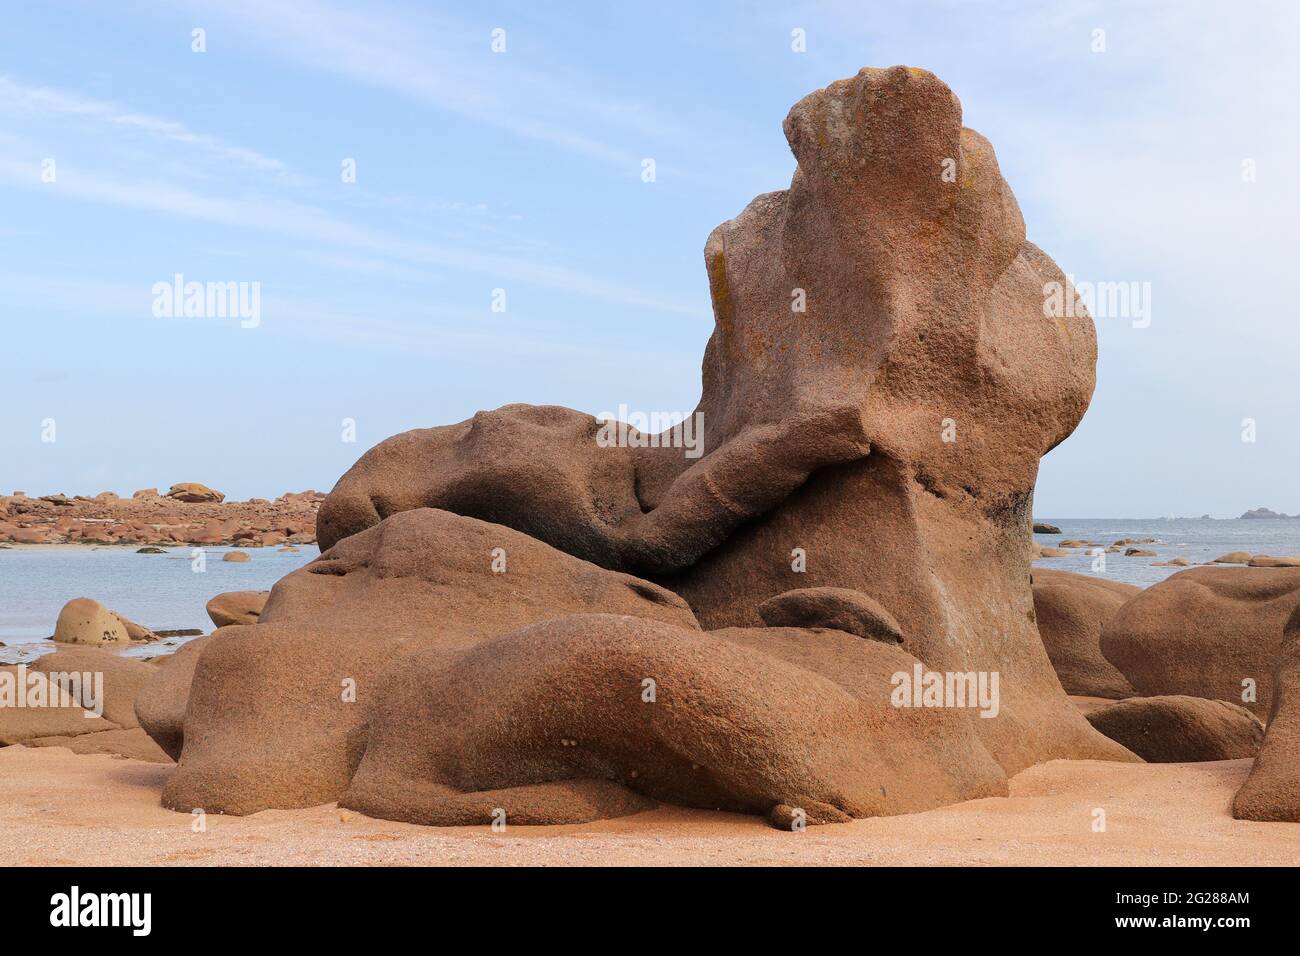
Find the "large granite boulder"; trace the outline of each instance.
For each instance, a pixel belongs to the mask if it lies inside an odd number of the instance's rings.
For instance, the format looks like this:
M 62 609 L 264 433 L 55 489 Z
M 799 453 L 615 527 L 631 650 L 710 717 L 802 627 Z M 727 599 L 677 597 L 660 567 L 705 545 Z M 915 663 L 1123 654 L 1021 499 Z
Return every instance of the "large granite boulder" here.
M 1104 624 L 1129 600 L 1142 591 L 1138 587 L 1089 575 L 1035 568 L 1033 572 L 1033 597 L 1037 627 L 1048 656 L 1065 692 L 1070 695 L 1119 699 L 1137 696 L 1137 692 L 1120 671 L 1103 656 L 1100 649 L 1100 637 Z
M 184 721 L 189 699 L 190 688 L 200 655 L 214 635 L 206 635 L 187 642 L 174 653 L 164 657 L 138 691 L 135 702 L 135 713 L 138 724 L 172 760 L 179 760 L 184 740 Z
M 436 646 L 397 661 L 381 677 L 364 757 L 341 804 L 374 816 L 425 824 L 572 823 L 644 809 L 634 794 L 702 808 L 769 814 L 782 807 L 803 809 L 808 823 L 909 812 L 1007 792 L 1006 776 L 981 743 L 966 715 L 955 709 L 892 706 L 894 675 L 912 673 L 917 659 L 894 646 L 834 629 L 738 628 L 704 633 L 652 620 L 605 615 L 575 615 L 530 626 L 484 642 L 454 659 Z
M 1263 743 L 1249 777 L 1234 799 L 1233 813 L 1236 818 L 1263 821 L 1300 822 L 1300 607 L 1287 620 L 1272 682 L 1272 703 Z
M 1104 655 L 1142 695 L 1184 695 L 1218 699 L 1245 706 L 1263 719 L 1269 712 L 1273 691 L 1273 678 L 1286 622 L 1300 602 L 1300 569 L 1203 566 L 1176 573 L 1126 602 L 1103 628 L 1099 647 Z
M 704 250 L 716 322 L 703 362 L 703 397 L 695 415 L 664 433 L 648 435 L 563 408 L 511 405 L 455 425 L 403 433 L 371 449 L 340 480 L 318 513 L 318 538 L 325 548 L 404 510 L 430 506 L 506 525 L 604 567 L 652 577 L 686 599 L 705 628 L 758 627 L 763 602 L 794 589 L 837 588 L 859 592 L 889 613 L 905 637 L 902 648 L 936 671 L 999 673 L 1003 697 L 997 719 L 976 721 L 975 730 L 1007 773 L 1052 758 L 1134 758 L 1092 729 L 1064 695 L 1035 628 L 1029 577 L 1031 502 L 1039 458 L 1071 433 L 1086 408 L 1095 382 L 1096 330 L 1082 308 L 1045 317 L 1045 296 L 1069 284 L 1059 268 L 1025 237 L 1024 223 L 987 140 L 961 125 L 961 106 L 949 88 L 927 71 L 897 67 L 866 70 L 806 97 L 789 112 L 784 131 L 799 164 L 788 190 L 763 195 L 711 234 Z
M 1224 701 L 1178 695 L 1123 700 L 1091 711 L 1086 717 L 1095 728 L 1151 763 L 1189 762 L 1253 758 L 1258 753 L 1264 729 L 1258 717 L 1242 706 Z
M 321 558 L 277 583 L 255 623 L 223 628 L 139 695 L 140 723 L 180 760 L 162 795 L 167 807 L 239 814 L 336 800 L 378 816 L 437 823 L 570 821 L 635 812 L 655 800 L 764 813 L 781 826 L 904 812 L 1005 792 L 1007 774 L 1051 758 L 1138 759 L 1090 726 L 1064 694 L 1036 630 L 1029 570 L 1031 498 L 1040 457 L 1074 430 L 1094 388 L 1095 328 L 1082 309 L 1046 317 L 1043 303 L 1066 276 L 1025 237 L 1024 224 L 987 141 L 962 126 L 959 101 L 932 73 L 900 67 L 862 72 L 801 100 L 784 124 L 798 166 L 788 191 L 763 195 L 710 236 L 704 252 L 717 325 L 704 355 L 702 403 L 684 423 L 655 434 L 554 406 L 509 405 L 461 423 L 400 434 L 371 449 L 340 480 L 318 512 Z
M 165 806 L 245 815 L 270 807 L 308 806 L 336 800 L 349 782 L 365 747 L 367 712 L 379 699 L 378 674 L 398 656 L 428 646 L 455 657 L 482 641 L 530 624 L 585 611 L 648 618 L 691 630 L 699 626 L 683 600 L 651 582 L 597 567 L 512 529 L 438 510 L 420 509 L 402 513 L 345 540 L 276 584 L 256 624 L 221 627 L 189 661 L 170 664 L 139 699 L 140 722 L 167 752 L 179 752 L 179 765 L 163 791 Z M 176 716 L 183 684 L 186 697 L 182 730 L 177 733 Z M 192 665 L 189 682 L 183 669 Z

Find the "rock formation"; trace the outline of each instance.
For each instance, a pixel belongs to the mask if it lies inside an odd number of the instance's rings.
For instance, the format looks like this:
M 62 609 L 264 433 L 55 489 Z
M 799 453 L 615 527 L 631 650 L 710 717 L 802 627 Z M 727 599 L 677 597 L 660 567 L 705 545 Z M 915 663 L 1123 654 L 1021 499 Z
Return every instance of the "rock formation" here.
M 986 140 L 961 126 L 959 101 L 932 73 L 898 67 L 863 71 L 796 103 L 784 126 L 798 165 L 789 190 L 761 196 L 709 237 L 704 253 L 717 324 L 703 360 L 703 395 L 695 416 L 657 436 L 556 406 L 509 405 L 456 424 L 402 433 L 369 450 L 340 480 L 318 513 L 321 559 L 277 583 L 257 624 L 220 629 L 199 653 L 184 721 L 182 759 L 163 796 L 167 806 L 239 813 L 337 799 L 374 813 L 433 822 L 475 821 L 500 805 L 517 820 L 586 819 L 640 808 L 646 797 L 819 821 L 904 810 L 1004 791 L 1004 775 L 1052 757 L 1137 759 L 1093 729 L 1064 695 L 1036 630 L 1029 580 L 1030 507 L 1039 458 L 1073 431 L 1094 388 L 1095 331 L 1085 311 L 1045 317 L 1045 295 L 1068 284 L 1052 260 L 1026 240 L 1022 217 Z M 970 676 L 1000 689 L 987 719 L 966 707 L 895 707 L 889 682 L 912 669 L 945 679 Z M 638 695 L 645 679 L 664 690 L 648 711 Z
M 43 656 L 30 666 L 0 668 L 15 678 L 21 674 L 24 684 L 43 684 L 44 699 L 51 705 L 18 707 L 0 695 L 0 746 L 19 744 L 32 747 L 61 746 L 79 753 L 104 753 L 117 754 L 155 762 L 170 762 L 166 754 L 139 728 L 134 709 L 135 696 L 157 668 L 144 662 L 121 657 L 109 650 L 71 646 Z
M 56 643 L 78 645 L 92 645 L 129 644 L 134 641 L 143 642 L 155 640 L 157 636 L 153 632 L 113 611 L 91 598 L 77 598 L 68 602 L 61 610 L 57 620 L 53 639 Z
M 211 634 L 187 642 L 173 654 L 160 658 L 154 671 L 138 690 L 134 704 L 137 721 L 144 730 L 172 760 L 179 760 L 183 746 L 185 713 L 188 705 L 191 684 L 200 654 L 212 638 Z
M 215 625 L 219 627 L 257 623 L 260 614 L 269 596 L 269 592 L 253 591 L 238 591 L 219 594 L 207 602 L 206 611 Z
M 1180 695 L 1218 699 L 1245 706 L 1261 718 L 1268 714 L 1272 697 L 1273 675 L 1286 621 L 1300 602 L 1300 569 L 1203 566 L 1181 571 L 1150 587 L 1125 604 L 1103 627 L 1100 644 L 1102 653 L 1143 696 Z
M 255 624 L 221 628 L 198 651 L 183 724 L 184 756 L 162 795 L 166 806 L 243 814 L 271 807 L 312 805 L 337 799 L 346 787 L 364 748 L 367 709 L 377 700 L 379 671 L 399 654 L 428 646 L 454 657 L 483 640 L 531 624 L 580 612 L 600 612 L 648 618 L 696 630 L 695 618 L 682 599 L 649 582 L 594 566 L 511 529 L 441 511 L 423 509 L 400 514 L 368 531 L 345 539 L 316 561 L 280 580 Z M 147 686 L 137 703 L 141 723 L 169 753 L 175 749 L 176 694 Z
M 1287 620 L 1273 679 L 1272 703 L 1263 743 L 1250 775 L 1234 799 L 1233 813 L 1237 818 L 1250 820 L 1300 822 L 1300 607 Z
M 1177 695 L 1124 700 L 1089 712 L 1086 717 L 1097 729 L 1149 762 L 1158 763 L 1187 762 L 1253 758 L 1258 753 L 1264 729 L 1258 717 L 1243 707 L 1223 701 Z
M 912 671 L 916 659 L 896 647 L 835 630 L 729 628 L 704 633 L 645 619 L 586 614 L 548 621 L 483 642 L 450 664 L 443 648 L 430 648 L 394 663 L 382 676 L 364 757 L 341 804 L 371 815 L 425 824 L 487 824 L 502 810 L 509 822 L 574 823 L 640 809 L 634 793 L 696 807 L 765 814 L 784 804 L 829 819 L 895 814 L 1006 793 L 1006 778 L 959 710 L 891 707 L 892 676 Z M 647 699 L 645 675 L 653 675 L 654 698 Z
M 1038 629 L 1048 656 L 1066 694 L 1117 699 L 1136 696 L 1137 692 L 1120 671 L 1101 654 L 1100 641 L 1103 626 L 1125 602 L 1141 592 L 1139 587 L 1081 574 L 1036 568 L 1033 573 L 1033 600 Z

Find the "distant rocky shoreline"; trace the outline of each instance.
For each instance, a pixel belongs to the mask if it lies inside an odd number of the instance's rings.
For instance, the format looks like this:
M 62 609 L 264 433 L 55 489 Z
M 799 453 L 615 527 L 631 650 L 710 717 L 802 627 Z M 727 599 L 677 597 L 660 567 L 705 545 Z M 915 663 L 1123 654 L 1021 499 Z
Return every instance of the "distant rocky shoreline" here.
M 1261 507 L 1247 511 L 1240 516 L 1241 519 L 1293 519 L 1300 518 L 1300 514 L 1294 515 L 1290 515 L 1283 513 L 1275 512 L 1267 508 Z
M 325 494 L 313 490 L 284 494 L 274 500 L 255 498 L 244 501 L 225 501 L 225 495 L 198 483 L 180 483 L 161 494 L 155 489 L 143 489 L 125 499 L 108 490 L 93 497 L 53 494 L 33 498 L 20 491 L 0 498 L 0 543 L 37 545 L 68 544 L 131 545 L 237 545 L 245 547 L 265 547 L 286 544 L 311 544 L 316 542 L 316 514 Z

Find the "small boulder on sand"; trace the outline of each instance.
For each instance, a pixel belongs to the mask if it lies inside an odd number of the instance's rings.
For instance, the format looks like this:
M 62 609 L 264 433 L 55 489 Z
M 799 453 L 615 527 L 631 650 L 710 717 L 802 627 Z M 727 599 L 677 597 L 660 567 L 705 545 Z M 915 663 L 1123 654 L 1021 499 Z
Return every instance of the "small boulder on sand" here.
M 1258 753 L 1264 730 L 1262 722 L 1246 708 L 1225 701 L 1179 695 L 1127 699 L 1087 713 L 1086 718 L 1098 730 L 1151 763 L 1172 763 L 1252 758 Z
M 1057 558 L 1070 556 L 1070 552 L 1065 549 L 1057 547 L 1042 547 L 1038 553 L 1038 557 L 1043 558 Z
M 220 594 L 211 599 L 206 606 L 207 613 L 217 627 L 252 624 L 256 624 L 269 595 L 270 591 L 235 591 Z

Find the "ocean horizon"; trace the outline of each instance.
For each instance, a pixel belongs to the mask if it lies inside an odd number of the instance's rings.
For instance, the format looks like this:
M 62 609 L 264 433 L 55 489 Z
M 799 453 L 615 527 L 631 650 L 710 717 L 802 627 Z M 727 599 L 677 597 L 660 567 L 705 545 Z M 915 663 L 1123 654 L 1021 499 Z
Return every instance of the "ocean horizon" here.
M 0 645 L 0 663 L 31 661 L 56 648 L 49 639 L 62 606 L 75 597 L 90 597 L 150 630 L 213 630 L 205 609 L 208 600 L 225 591 L 270 589 L 280 578 L 317 557 L 319 548 L 304 544 L 296 555 L 269 548 L 207 547 L 203 572 L 192 571 L 191 546 L 169 547 L 166 554 L 137 554 L 135 546 L 99 545 L 40 545 L 0 547 Z M 1141 547 L 1156 552 L 1154 557 L 1127 557 L 1120 553 L 1104 553 L 1101 561 L 1087 549 L 1073 549 L 1066 557 L 1037 559 L 1032 567 L 1071 571 L 1148 588 L 1184 568 L 1157 565 L 1181 557 L 1195 566 L 1233 551 L 1283 556 L 1300 554 L 1300 519 L 1136 518 L 1058 518 L 1042 516 L 1035 519 L 1060 527 L 1062 534 L 1034 534 L 1034 540 L 1047 548 L 1065 540 L 1082 540 L 1106 546 L 1124 538 L 1152 538 Z M 173 652 L 192 636 L 133 646 L 122 652 L 128 656 L 151 657 Z M 251 559 L 247 562 L 224 562 L 220 555 L 229 550 L 243 550 Z

